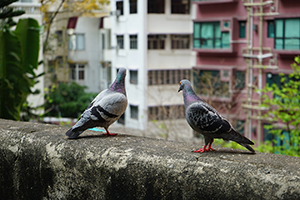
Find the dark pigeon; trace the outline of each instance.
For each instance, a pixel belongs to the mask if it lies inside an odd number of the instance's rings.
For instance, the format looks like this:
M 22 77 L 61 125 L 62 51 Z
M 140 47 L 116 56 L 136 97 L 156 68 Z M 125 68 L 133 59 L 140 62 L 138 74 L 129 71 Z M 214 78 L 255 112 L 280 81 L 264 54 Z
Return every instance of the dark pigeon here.
M 193 152 L 201 152 L 201 153 L 212 150 L 211 146 L 215 138 L 220 138 L 224 140 L 230 140 L 234 141 L 243 146 L 253 153 L 255 153 L 254 149 L 250 145 L 254 145 L 254 143 L 234 129 L 234 127 L 222 116 L 212 107 L 195 94 L 190 82 L 187 80 L 180 80 L 180 87 L 178 92 L 183 91 L 183 96 L 185 109 L 185 113 L 186 119 L 191 128 L 196 131 L 204 135 L 205 141 L 205 146 Z
M 104 90 L 100 93 L 95 98 L 88 107 L 83 113 L 77 123 L 70 129 L 65 134 L 70 138 L 77 138 L 81 133 L 87 129 L 92 128 L 97 126 L 102 127 L 106 130 L 106 135 L 116 135 L 109 132 L 108 130 L 109 126 L 119 119 L 121 115 L 125 112 L 128 102 L 126 97 L 125 84 L 126 69 L 120 68 L 115 81 L 108 89 Z

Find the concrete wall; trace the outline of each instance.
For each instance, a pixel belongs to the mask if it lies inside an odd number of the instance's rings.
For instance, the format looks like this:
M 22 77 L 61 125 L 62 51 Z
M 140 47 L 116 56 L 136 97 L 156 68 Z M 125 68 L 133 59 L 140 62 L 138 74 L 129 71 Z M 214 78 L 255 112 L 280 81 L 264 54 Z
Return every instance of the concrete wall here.
M 300 195 L 300 185 L 299 158 L 261 153 L 253 155 L 246 151 L 218 148 L 213 152 L 201 154 L 192 153 L 191 150 L 198 148 L 192 144 L 138 137 L 122 133 L 114 137 L 103 137 L 99 132 L 85 131 L 78 140 L 67 140 L 64 135 L 68 128 L 52 125 L 11 121 L 7 120 L 0 120 L 0 199 L 151 199 L 298 199 Z

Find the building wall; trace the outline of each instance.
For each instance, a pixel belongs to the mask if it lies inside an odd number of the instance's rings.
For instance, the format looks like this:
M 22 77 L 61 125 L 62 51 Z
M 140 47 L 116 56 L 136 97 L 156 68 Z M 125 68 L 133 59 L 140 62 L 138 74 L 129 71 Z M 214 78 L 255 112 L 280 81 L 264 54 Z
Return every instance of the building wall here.
M 229 108 L 219 108 L 222 114 L 229 117 L 231 121 L 238 120 L 246 121 L 246 110 L 242 108 L 242 104 L 244 104 L 247 98 L 247 86 L 252 80 L 252 85 L 256 88 L 261 88 L 265 86 L 267 73 L 277 74 L 282 72 L 287 73 L 291 72 L 290 64 L 292 64 L 294 56 L 299 55 L 300 49 L 294 50 L 278 50 L 274 49 L 274 38 L 268 38 L 268 20 L 274 20 L 282 18 L 299 18 L 300 16 L 297 11 L 300 7 L 300 2 L 275 0 L 270 5 L 264 6 L 263 13 L 272 13 L 263 17 L 262 28 L 262 33 L 260 29 L 260 17 L 254 16 L 251 21 L 248 17 L 247 7 L 244 3 L 250 3 L 251 1 L 213 1 L 195 2 L 197 12 L 195 22 L 206 22 L 217 21 L 221 23 L 225 20 L 229 20 L 231 24 L 229 28 L 230 36 L 230 49 L 205 49 L 193 48 L 197 54 L 196 65 L 196 69 L 209 70 L 218 69 L 222 70 L 230 68 L 246 72 L 245 81 L 245 88 L 237 93 L 232 93 L 230 100 L 235 102 L 234 106 Z M 261 53 L 265 55 L 272 53 L 270 57 L 262 59 L 262 65 L 267 66 L 269 65 L 278 66 L 278 69 L 263 69 L 261 75 L 258 69 L 253 68 L 251 73 L 246 71 L 247 67 L 247 50 L 248 45 L 254 48 L 253 54 L 258 55 L 260 44 L 260 34 L 262 34 L 262 46 L 265 50 Z M 257 120 L 251 120 L 250 127 L 245 126 L 244 130 L 247 136 L 257 141 L 263 140 L 263 126 L 260 127 Z M 239 38 L 239 21 L 246 21 L 246 38 Z M 210 102 L 216 106 L 221 105 L 220 102 L 224 102 L 221 98 L 217 98 Z M 248 59 L 252 65 L 259 65 L 259 59 L 255 58 L 253 59 Z M 257 101 L 259 98 L 259 94 L 253 90 L 251 98 Z M 258 13 L 259 9 L 256 5 L 252 13 Z M 257 116 L 259 111 L 252 110 L 252 115 Z M 252 22 L 254 27 L 249 26 Z M 257 3 L 261 1 L 252 1 Z M 263 124 L 268 122 L 262 121 Z
M 147 60 L 146 53 L 146 46 L 147 42 L 146 38 L 146 30 L 147 22 L 145 19 L 146 1 L 138 1 L 137 13 L 133 14 L 129 14 L 129 1 L 125 0 L 124 3 L 124 15 L 118 17 L 114 16 L 111 16 L 111 22 L 112 26 L 111 33 L 111 40 L 113 48 L 112 55 L 112 73 L 114 78 L 116 75 L 116 69 L 122 67 L 127 68 L 126 84 L 125 82 L 128 100 L 128 106 L 125 112 L 125 125 L 131 128 L 134 128 L 144 130 L 146 126 L 147 118 L 147 101 L 146 97 L 147 83 L 147 68 L 146 64 Z M 138 34 L 138 49 L 129 49 L 129 35 L 133 34 Z M 116 35 L 124 35 L 124 49 L 117 49 Z M 131 84 L 129 80 L 130 78 L 130 70 L 138 72 L 138 84 Z M 130 113 L 130 106 L 138 106 L 138 119 L 131 118 Z M 116 2 L 111 0 L 111 10 L 114 11 L 116 10 Z
M 147 1 L 138 1 L 138 10 L 136 14 L 129 14 L 129 0 L 123 0 L 124 14 L 118 17 L 114 15 L 111 18 L 112 29 L 111 30 L 111 41 L 114 49 L 112 52 L 112 70 L 115 77 L 117 68 L 123 67 L 128 68 L 126 82 L 126 87 L 129 105 L 125 113 L 125 126 L 138 129 L 154 131 L 158 124 L 153 124 L 148 117 L 149 107 L 158 106 L 179 105 L 183 105 L 182 94 L 177 93 L 179 83 L 171 85 L 148 85 L 148 70 L 162 70 L 191 69 L 195 63 L 195 53 L 191 49 L 177 50 L 171 50 L 170 34 L 192 34 L 193 28 L 191 18 L 192 14 L 187 14 L 183 15 L 177 14 L 171 14 L 171 0 L 165 0 L 165 12 L 162 14 L 148 14 Z M 148 34 L 166 34 L 165 48 L 161 50 L 148 50 Z M 129 49 L 129 35 L 138 34 L 138 49 Z M 133 84 L 129 82 L 130 77 L 129 75 L 131 70 L 138 70 L 138 84 Z M 124 35 L 124 49 L 117 48 L 116 35 Z M 138 106 L 138 110 L 139 114 L 138 119 L 131 119 L 131 106 Z M 111 12 L 116 11 L 116 1 L 111 1 Z M 196 13 L 193 8 L 191 13 Z M 181 121 L 186 120 L 181 118 Z

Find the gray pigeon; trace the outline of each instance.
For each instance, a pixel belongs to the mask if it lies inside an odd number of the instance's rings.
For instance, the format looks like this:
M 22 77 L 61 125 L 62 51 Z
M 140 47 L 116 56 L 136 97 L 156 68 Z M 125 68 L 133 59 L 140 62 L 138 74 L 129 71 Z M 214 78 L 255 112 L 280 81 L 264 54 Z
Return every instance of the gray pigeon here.
M 185 113 L 186 119 L 192 129 L 204 135 L 205 141 L 205 146 L 193 152 L 201 152 L 201 153 L 212 150 L 211 146 L 215 138 L 220 138 L 224 140 L 230 140 L 234 141 L 243 146 L 253 153 L 255 153 L 254 149 L 250 145 L 254 145 L 254 143 L 234 129 L 234 127 L 222 116 L 212 107 L 195 94 L 190 82 L 187 80 L 180 80 L 180 87 L 178 92 L 183 91 L 183 96 L 185 109 Z
M 70 129 L 65 134 L 70 138 L 76 138 L 84 131 L 89 128 L 92 128 L 97 126 L 102 127 L 106 130 L 106 135 L 116 135 L 109 132 L 108 129 L 110 125 L 120 118 L 121 115 L 125 112 L 127 105 L 127 100 L 125 88 L 125 84 L 124 82 L 126 74 L 126 69 L 120 68 L 115 81 L 109 88 L 100 92 L 83 113 L 77 123 Z

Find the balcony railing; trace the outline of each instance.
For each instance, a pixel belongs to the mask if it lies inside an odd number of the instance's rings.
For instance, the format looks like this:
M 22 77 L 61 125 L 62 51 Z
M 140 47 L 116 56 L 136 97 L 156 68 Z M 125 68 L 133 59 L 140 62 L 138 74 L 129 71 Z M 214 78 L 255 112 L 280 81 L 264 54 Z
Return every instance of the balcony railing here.
M 41 13 L 40 9 L 41 5 L 40 3 L 27 3 L 15 2 L 10 5 L 10 7 L 13 7 L 15 11 L 16 10 L 24 10 L 25 12 L 25 14 L 41 14 Z

